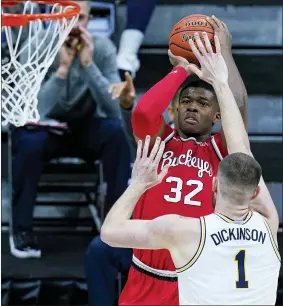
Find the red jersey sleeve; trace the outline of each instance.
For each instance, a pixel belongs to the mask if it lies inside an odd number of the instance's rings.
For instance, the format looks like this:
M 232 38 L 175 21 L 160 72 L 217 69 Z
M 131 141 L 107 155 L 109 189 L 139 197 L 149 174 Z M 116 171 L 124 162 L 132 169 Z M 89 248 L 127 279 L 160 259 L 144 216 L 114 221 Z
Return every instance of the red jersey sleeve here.
M 132 124 L 134 135 L 140 139 L 144 139 L 147 135 L 154 136 L 156 135 L 162 126 L 163 122 L 163 118 L 162 114 L 167 108 L 181 84 L 184 82 L 188 75 L 187 71 L 183 67 L 177 66 L 164 78 L 156 84 L 141 97 L 133 111 L 132 116 Z
M 223 143 L 222 140 L 221 135 L 222 134 L 218 133 L 213 136 L 212 137 L 211 141 L 214 148 L 216 152 L 216 153 L 220 160 L 221 160 L 228 155 L 228 151 L 226 147 Z

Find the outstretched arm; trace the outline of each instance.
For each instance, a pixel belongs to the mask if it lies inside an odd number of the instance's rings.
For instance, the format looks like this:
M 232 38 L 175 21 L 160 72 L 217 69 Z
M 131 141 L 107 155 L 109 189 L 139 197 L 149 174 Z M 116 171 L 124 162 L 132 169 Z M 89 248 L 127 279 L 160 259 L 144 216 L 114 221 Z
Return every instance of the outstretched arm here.
M 212 26 L 215 32 L 219 39 L 221 49 L 221 53 L 224 59 L 228 69 L 228 83 L 231 90 L 233 94 L 243 119 L 246 130 L 248 129 L 248 118 L 247 114 L 248 106 L 247 108 L 248 100 L 247 91 L 239 71 L 235 63 L 232 53 L 232 37 L 226 24 L 214 16 L 206 18 L 207 20 Z M 224 135 L 223 128 L 221 128 L 221 132 L 223 143 L 226 144 Z
M 160 232 L 150 235 L 152 227 L 156 222 L 155 220 L 151 221 L 147 220 L 130 220 L 132 213 L 137 202 L 141 195 L 148 189 L 161 182 L 168 170 L 168 167 L 163 168 L 159 174 L 156 172 L 166 144 L 158 137 L 149 155 L 150 139 L 148 135 L 145 140 L 143 148 L 142 147 L 142 140 L 138 141 L 137 155 L 135 163 L 133 167 L 131 183 L 125 192 L 114 205 L 108 214 L 103 224 L 101 231 L 101 239 L 110 245 L 124 247 L 149 248 L 160 248 L 165 247 Z
M 186 224 L 186 228 L 188 223 L 181 220 L 182 217 L 177 215 L 167 215 L 151 220 L 130 220 L 132 214 L 135 206 L 141 195 L 148 189 L 161 182 L 167 173 L 168 166 L 163 168 L 158 175 L 157 169 L 165 147 L 165 143 L 158 137 L 149 156 L 148 155 L 150 144 L 150 137 L 147 136 L 142 150 L 142 142 L 138 141 L 137 157 L 133 169 L 131 184 L 120 198 L 114 205 L 107 216 L 101 230 L 101 239 L 111 246 L 132 248 L 149 249 L 160 249 L 165 248 L 170 249 L 173 244 L 177 242 L 177 237 L 184 237 L 184 235 L 178 235 L 184 228 L 180 224 Z
M 136 92 L 132 77 L 127 71 L 125 74 L 125 81 L 117 83 L 114 83 L 109 86 L 109 93 L 111 93 L 113 100 L 119 99 L 120 103 L 120 106 L 122 114 L 122 120 L 124 127 L 127 139 L 130 146 L 132 160 L 134 160 L 136 153 L 136 149 L 137 145 L 134 136 L 131 122 L 132 112 L 134 106 L 134 102 L 136 98 Z M 113 101 L 114 104 L 117 101 Z
M 218 100 L 222 117 L 222 121 L 223 131 L 227 142 L 227 146 L 229 154 L 237 152 L 242 152 L 254 156 L 250 150 L 250 146 L 248 136 L 238 107 L 228 84 L 216 82 L 214 87 Z M 274 203 L 264 181 L 263 177 L 261 177 L 259 185 L 260 189 L 259 195 L 250 203 L 250 208 L 260 213 L 268 220 L 271 227 L 272 227 L 273 233 L 277 232 L 279 224 L 279 217 Z
M 228 153 L 242 152 L 251 155 L 249 140 L 241 114 L 232 92 L 228 84 L 228 70 L 221 53 L 219 41 L 217 36 L 215 36 L 216 53 L 213 53 L 211 45 L 206 34 L 202 34 L 206 45 L 206 49 L 196 32 L 195 37 L 198 48 L 197 48 L 192 40 L 190 40 L 191 48 L 201 64 L 201 70 L 194 65 L 190 65 L 190 69 L 199 76 L 199 77 L 213 86 L 218 99 L 218 101 L 222 117 L 222 123 L 223 129 L 227 143 Z M 260 183 L 260 192 L 255 201 L 253 206 L 253 210 L 257 211 L 267 218 L 275 234 L 277 231 L 279 222 L 278 219 L 278 213 L 262 177 Z

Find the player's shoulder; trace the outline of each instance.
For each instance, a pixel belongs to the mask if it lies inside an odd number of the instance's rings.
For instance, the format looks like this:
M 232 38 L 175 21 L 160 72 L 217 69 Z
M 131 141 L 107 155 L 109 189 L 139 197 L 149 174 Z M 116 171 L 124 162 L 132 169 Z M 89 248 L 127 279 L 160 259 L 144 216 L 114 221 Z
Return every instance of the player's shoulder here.
M 211 213 L 202 217 L 206 220 L 211 220 L 218 219 L 217 215 L 214 211 L 213 213 Z
M 270 220 L 264 216 L 260 213 L 255 211 L 251 211 L 252 215 L 252 218 L 253 222 L 264 224 L 264 225 L 269 227 L 274 228 L 274 223 Z M 279 226 L 279 221 L 278 223 L 278 227 L 277 225 L 276 232 Z
M 212 224 L 215 225 L 219 223 L 220 221 L 221 223 L 221 218 L 218 217 L 216 213 L 211 213 L 207 215 L 201 217 L 200 220 L 202 220 L 205 226 L 208 224 Z
M 216 154 L 221 161 L 225 156 L 229 155 L 228 154 L 228 151 L 226 145 L 224 145 L 222 137 L 220 133 L 219 132 L 215 134 L 210 136 L 208 140 L 210 144 L 213 148 Z
M 254 221 L 252 222 L 266 223 L 267 221 L 267 219 L 260 213 L 256 211 L 252 210 L 250 210 L 251 217 L 250 220 Z
M 252 216 L 253 222 L 252 226 L 255 228 L 261 228 L 265 229 L 268 233 L 270 237 L 271 240 L 275 242 L 275 246 L 276 244 L 278 247 L 277 236 L 279 225 L 279 220 L 277 221 L 271 220 L 267 218 L 258 212 L 252 211 Z
M 168 233 L 170 236 L 170 232 L 174 237 L 184 237 L 190 234 L 190 235 L 199 234 L 200 232 L 202 222 L 201 221 L 202 218 L 197 218 L 187 217 L 176 214 L 168 214 L 162 216 L 155 219 L 159 224 L 161 227 L 166 228 L 168 229 Z
M 217 134 L 211 134 L 209 138 L 205 141 L 208 141 L 206 142 L 213 146 L 218 145 L 216 146 L 222 145 L 222 139 L 220 133 L 215 133 Z

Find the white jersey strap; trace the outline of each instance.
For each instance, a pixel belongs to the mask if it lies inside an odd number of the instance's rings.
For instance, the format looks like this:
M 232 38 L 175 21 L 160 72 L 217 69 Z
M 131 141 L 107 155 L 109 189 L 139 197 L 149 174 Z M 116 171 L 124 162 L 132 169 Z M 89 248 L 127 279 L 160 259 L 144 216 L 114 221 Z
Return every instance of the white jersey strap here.
M 224 158 L 223 157 L 221 153 L 215 140 L 214 136 L 212 136 L 211 139 L 211 143 L 214 149 L 216 154 L 218 157 L 220 161 Z

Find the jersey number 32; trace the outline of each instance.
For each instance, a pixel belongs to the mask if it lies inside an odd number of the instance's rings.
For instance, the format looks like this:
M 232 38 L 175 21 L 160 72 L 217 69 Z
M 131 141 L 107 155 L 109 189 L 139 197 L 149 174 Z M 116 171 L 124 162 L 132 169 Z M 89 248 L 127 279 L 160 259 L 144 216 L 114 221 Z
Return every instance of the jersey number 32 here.
M 164 199 L 168 202 L 176 203 L 180 201 L 181 201 L 182 195 L 182 191 L 184 184 L 183 180 L 181 178 L 177 177 L 170 176 L 166 178 L 166 182 L 174 184 L 174 185 L 175 186 L 170 189 L 170 195 L 164 195 Z M 184 204 L 188 205 L 201 206 L 201 202 L 199 201 L 194 200 L 193 197 L 203 190 L 203 182 L 198 180 L 188 180 L 188 181 L 184 183 L 188 186 L 192 186 L 193 190 L 184 196 Z

